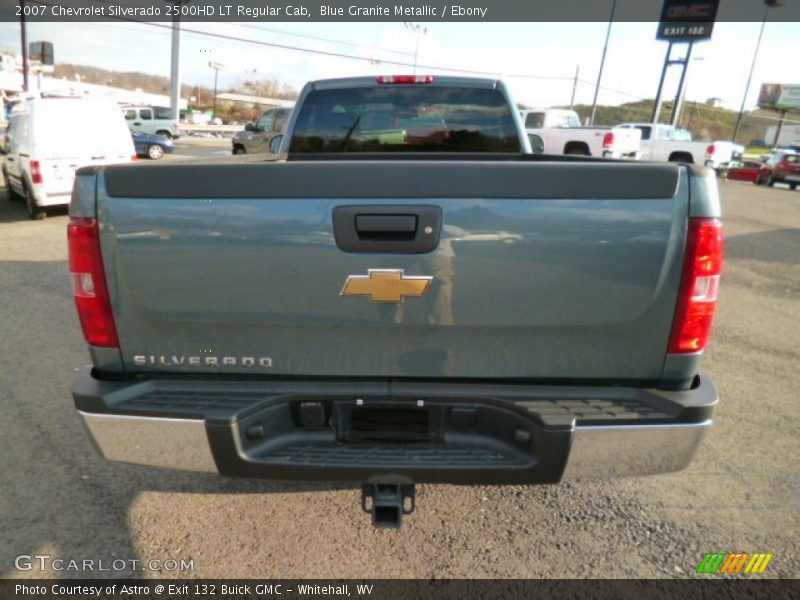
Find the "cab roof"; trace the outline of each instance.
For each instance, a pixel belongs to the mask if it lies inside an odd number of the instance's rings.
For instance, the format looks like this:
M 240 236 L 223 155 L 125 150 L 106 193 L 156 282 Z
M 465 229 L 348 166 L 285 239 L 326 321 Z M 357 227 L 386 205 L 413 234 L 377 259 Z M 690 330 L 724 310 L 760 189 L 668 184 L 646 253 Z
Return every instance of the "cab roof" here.
M 307 88 L 313 90 L 319 90 L 361 87 L 377 87 L 387 85 L 404 85 L 450 87 L 464 87 L 494 89 L 503 87 L 502 81 L 496 79 L 432 75 L 432 82 L 401 84 L 392 83 L 378 83 L 378 77 L 407 76 L 407 74 L 392 74 L 363 77 L 335 78 L 312 81 L 307 84 Z M 424 74 L 418 77 L 426 77 Z

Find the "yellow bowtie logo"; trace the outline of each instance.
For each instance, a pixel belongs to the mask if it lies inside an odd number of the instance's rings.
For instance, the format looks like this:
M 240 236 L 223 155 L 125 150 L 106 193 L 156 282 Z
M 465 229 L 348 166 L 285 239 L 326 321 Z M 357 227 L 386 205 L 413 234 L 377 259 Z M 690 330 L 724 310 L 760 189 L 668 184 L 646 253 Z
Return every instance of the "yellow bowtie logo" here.
M 369 269 L 367 275 L 349 275 L 340 293 L 341 296 L 368 296 L 372 302 L 389 303 L 401 303 L 405 297 L 422 297 L 427 291 L 433 279 L 431 276 L 405 276 L 403 269 Z

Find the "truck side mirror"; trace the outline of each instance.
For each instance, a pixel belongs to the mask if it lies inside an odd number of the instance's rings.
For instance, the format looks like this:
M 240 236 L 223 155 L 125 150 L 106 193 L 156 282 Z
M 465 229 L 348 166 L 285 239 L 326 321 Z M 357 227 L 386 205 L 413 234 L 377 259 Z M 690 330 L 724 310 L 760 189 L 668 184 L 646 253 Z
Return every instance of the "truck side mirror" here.
M 244 126 L 245 131 L 252 132 L 256 131 L 255 123 L 251 122 L 246 122 Z
M 269 149 L 270 154 L 278 154 L 280 150 L 281 144 L 284 136 L 281 134 L 274 136 L 270 142 Z
M 540 154 L 544 153 L 544 144 L 543 140 L 539 135 L 528 133 L 528 138 L 530 143 L 532 154 Z

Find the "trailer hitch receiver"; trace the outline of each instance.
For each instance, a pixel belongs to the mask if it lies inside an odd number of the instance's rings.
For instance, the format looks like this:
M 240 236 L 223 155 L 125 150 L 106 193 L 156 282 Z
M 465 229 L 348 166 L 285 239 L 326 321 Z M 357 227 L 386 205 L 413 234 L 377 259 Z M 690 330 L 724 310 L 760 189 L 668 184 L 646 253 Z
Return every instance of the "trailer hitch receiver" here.
M 362 485 L 362 492 L 361 503 L 364 511 L 372 514 L 372 521 L 374 526 L 380 528 L 399 528 L 402 523 L 402 516 L 411 514 L 415 509 L 415 484 L 406 485 L 371 483 Z

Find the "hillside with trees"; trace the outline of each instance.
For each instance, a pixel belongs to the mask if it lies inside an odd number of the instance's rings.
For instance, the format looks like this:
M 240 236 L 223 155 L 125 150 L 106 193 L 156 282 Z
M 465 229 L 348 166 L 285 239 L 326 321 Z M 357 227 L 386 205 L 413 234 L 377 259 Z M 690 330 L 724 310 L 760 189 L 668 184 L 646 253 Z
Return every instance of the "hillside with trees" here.
M 79 79 L 84 82 L 166 95 L 170 93 L 168 77 L 139 72 L 121 72 L 83 65 L 58 64 L 52 76 L 56 78 Z M 735 111 L 696 102 L 684 102 L 679 127 L 690 130 L 697 140 L 730 139 L 734 129 L 737 115 Z M 654 100 L 642 100 L 614 106 L 597 106 L 595 125 L 613 125 L 623 122 L 649 121 Z M 780 116 L 776 112 L 756 110 L 744 115 L 738 136 L 738 141 L 747 145 L 772 144 L 773 140 L 764 140 L 768 126 L 777 125 Z M 297 98 L 298 91 L 274 79 L 247 80 L 232 88 L 219 89 L 217 93 L 230 92 L 291 100 Z M 228 101 L 217 101 L 217 114 L 225 121 L 247 121 L 256 118 L 264 109 L 263 105 Z M 213 90 L 205 86 L 183 84 L 180 95 L 187 100 L 189 108 L 203 112 L 213 110 Z M 591 105 L 580 104 L 573 107 L 579 114 L 582 122 L 587 122 L 591 114 Z M 672 110 L 672 101 L 663 102 L 660 122 L 669 122 Z M 789 122 L 797 122 L 800 117 L 790 117 Z
M 690 130 L 696 140 L 720 140 L 731 139 L 738 112 L 719 107 L 713 107 L 704 103 L 684 102 L 679 120 L 678 127 Z M 595 125 L 613 125 L 625 122 L 645 122 L 650 121 L 654 100 L 644 100 L 615 106 L 597 106 Z M 744 114 L 737 138 L 739 142 L 748 145 L 759 145 L 759 141 L 771 146 L 773 140 L 764 140 L 767 128 L 778 124 L 779 114 L 771 111 L 755 110 Z M 659 120 L 663 123 L 669 123 L 672 112 L 673 102 L 663 102 Z M 588 122 L 591 112 L 591 105 L 577 105 L 572 108 L 577 111 L 583 122 Z
M 108 70 L 84 65 L 60 64 L 55 66 L 52 78 L 78 80 L 88 83 L 111 86 L 129 90 L 140 90 L 144 92 L 169 96 L 170 92 L 169 77 L 140 72 L 124 72 Z M 272 79 L 251 79 L 231 88 L 220 88 L 217 93 L 230 92 L 291 100 L 297 99 L 297 91 L 287 85 Z M 264 105 L 217 100 L 217 115 L 225 121 L 247 121 L 256 118 L 264 109 Z M 181 88 L 181 97 L 186 100 L 189 108 L 204 112 L 213 110 L 213 89 L 203 86 L 183 84 Z

